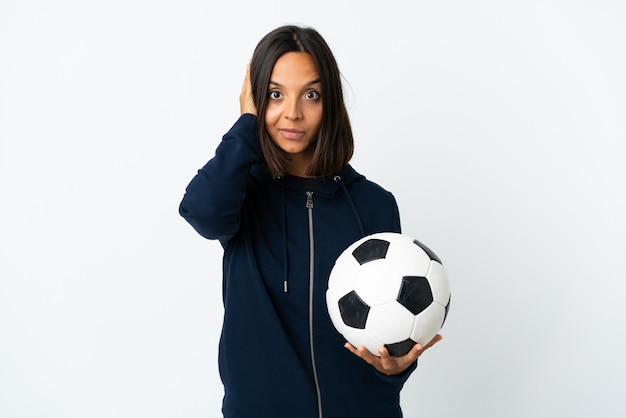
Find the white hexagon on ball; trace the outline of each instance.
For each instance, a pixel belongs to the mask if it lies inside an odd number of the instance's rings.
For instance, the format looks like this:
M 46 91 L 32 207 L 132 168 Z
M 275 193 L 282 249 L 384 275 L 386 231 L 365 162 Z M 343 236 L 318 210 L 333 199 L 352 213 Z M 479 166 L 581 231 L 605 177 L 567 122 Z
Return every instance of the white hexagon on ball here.
M 343 335 L 347 341 L 349 341 L 353 346 L 357 347 L 363 346 L 374 355 L 378 355 L 378 349 L 384 345 L 382 341 L 378 340 L 364 329 L 357 329 L 347 326 L 343 327 Z
M 405 340 L 410 336 L 414 326 L 415 317 L 411 312 L 395 301 L 381 305 L 373 306 L 370 310 L 366 325 L 367 332 L 372 335 L 378 340 L 388 344 L 396 343 Z M 389 325 L 389 318 L 393 318 L 393 326 Z
M 399 239 L 393 240 L 385 258 L 388 261 L 405 276 L 409 275 L 418 276 L 425 276 L 429 270 L 431 260 L 427 253 L 423 251 L 419 251 L 414 247 L 418 244 L 414 243 L 413 239 L 407 236 L 403 236 Z M 387 234 L 389 238 L 393 239 L 393 234 Z
M 355 291 L 369 306 L 373 306 L 385 303 L 396 299 L 399 287 L 402 280 L 402 276 L 398 270 L 384 259 L 369 262 L 363 265 L 359 266 L 357 279 L 353 282 Z M 381 285 L 382 280 L 385 284 Z
M 448 304 L 450 296 L 450 286 L 448 276 L 446 271 L 442 265 L 436 261 L 432 261 L 426 278 L 428 279 L 431 289 L 434 301 L 445 307 Z
M 414 326 L 410 337 L 412 340 L 424 345 L 431 341 L 434 336 L 438 333 L 442 326 L 445 318 L 445 308 L 437 303 L 432 303 L 432 304 L 415 317 Z

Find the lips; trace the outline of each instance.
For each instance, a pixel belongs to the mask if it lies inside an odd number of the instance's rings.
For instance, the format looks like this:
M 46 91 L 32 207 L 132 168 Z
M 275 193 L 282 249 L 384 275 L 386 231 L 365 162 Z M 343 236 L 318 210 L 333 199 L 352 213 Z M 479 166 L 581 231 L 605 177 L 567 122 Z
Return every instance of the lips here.
M 279 129 L 279 131 L 284 138 L 294 140 L 298 140 L 302 138 L 305 134 L 305 131 L 296 129 L 292 129 L 284 128 L 283 129 Z

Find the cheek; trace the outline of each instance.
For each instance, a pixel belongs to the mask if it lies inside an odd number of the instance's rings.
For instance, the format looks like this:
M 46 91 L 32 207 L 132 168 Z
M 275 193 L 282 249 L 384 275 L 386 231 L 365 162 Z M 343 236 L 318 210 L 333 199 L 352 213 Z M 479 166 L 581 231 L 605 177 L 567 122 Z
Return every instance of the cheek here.
M 281 113 L 279 108 L 275 105 L 271 106 L 268 106 L 266 109 L 264 119 L 265 123 L 268 128 L 273 127 L 279 118 Z
M 313 117 L 315 121 L 316 130 L 319 131 L 322 121 L 322 112 L 320 108 L 318 111 L 316 111 Z

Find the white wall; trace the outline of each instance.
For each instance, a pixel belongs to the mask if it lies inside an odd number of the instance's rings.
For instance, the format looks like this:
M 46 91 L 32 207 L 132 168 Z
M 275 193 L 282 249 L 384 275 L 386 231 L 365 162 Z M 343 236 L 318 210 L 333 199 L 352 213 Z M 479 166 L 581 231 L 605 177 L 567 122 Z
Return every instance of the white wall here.
M 402 394 L 406 417 L 620 417 L 626 414 L 622 398 L 626 374 L 624 317 L 626 229 L 625 157 L 626 123 L 626 7 L 622 1 L 391 1 L 378 3 L 363 1 L 239 2 L 116 0 L 107 2 L 2 0 L 0 8 L 0 417 L 211 417 L 219 415 L 221 388 L 216 366 L 221 312 L 220 245 L 200 238 L 176 213 L 185 186 L 238 115 L 238 96 L 247 61 L 261 36 L 282 23 L 304 23 L 317 28 L 329 40 L 349 85 L 347 93 L 357 141 L 355 167 L 396 194 L 405 232 L 423 240 L 443 258 L 452 279 L 453 302 L 442 342 L 426 354 Z

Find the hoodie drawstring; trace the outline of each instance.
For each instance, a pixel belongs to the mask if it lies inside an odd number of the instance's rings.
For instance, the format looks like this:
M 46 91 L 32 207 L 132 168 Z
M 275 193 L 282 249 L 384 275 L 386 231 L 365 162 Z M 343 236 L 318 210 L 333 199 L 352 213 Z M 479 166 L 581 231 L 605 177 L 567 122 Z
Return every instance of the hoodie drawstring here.
M 281 180 L 282 193 L 282 221 L 283 219 L 282 227 L 282 231 L 283 235 L 282 239 L 283 245 L 283 261 L 284 259 L 283 268 L 283 287 L 284 293 L 288 293 L 288 261 L 287 239 L 286 222 L 286 209 L 285 184 L 284 180 Z
M 288 264 L 287 262 L 288 258 L 286 216 L 286 192 L 284 179 L 281 179 L 282 195 L 282 200 L 281 204 L 282 208 L 282 226 L 283 258 L 284 261 L 283 266 L 283 289 L 284 293 L 288 293 Z M 332 178 L 341 188 L 346 196 L 354 214 L 361 236 L 365 236 L 365 231 L 363 227 L 362 222 L 356 207 L 348 190 L 347 187 L 338 174 Z
M 344 192 L 350 204 L 353 211 L 358 224 L 361 236 L 365 236 L 365 232 L 358 212 L 349 192 L 345 184 L 339 175 L 337 175 L 332 179 L 337 183 L 338 183 Z

